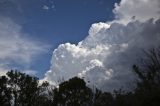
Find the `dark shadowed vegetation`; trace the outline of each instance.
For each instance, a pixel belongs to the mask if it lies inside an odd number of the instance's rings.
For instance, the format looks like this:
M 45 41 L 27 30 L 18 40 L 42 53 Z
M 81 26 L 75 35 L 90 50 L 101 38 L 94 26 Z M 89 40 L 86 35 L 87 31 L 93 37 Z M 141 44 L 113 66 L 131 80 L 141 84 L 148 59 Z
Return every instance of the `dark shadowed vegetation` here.
M 142 60 L 141 64 L 137 65 L 133 65 L 133 70 L 137 78 L 136 82 L 137 86 L 133 91 L 125 91 L 122 89 L 112 92 L 104 92 L 98 89 L 93 90 L 87 86 L 84 80 L 77 77 L 71 78 L 70 80 L 60 83 L 58 87 L 54 87 L 49 84 L 48 82 L 44 82 L 40 85 L 38 78 L 19 72 L 15 70 L 12 70 L 7 73 L 6 76 L 0 76 L 0 106 L 159 106 L 160 104 L 160 49 L 154 49 L 147 52 L 146 52 L 144 57 Z

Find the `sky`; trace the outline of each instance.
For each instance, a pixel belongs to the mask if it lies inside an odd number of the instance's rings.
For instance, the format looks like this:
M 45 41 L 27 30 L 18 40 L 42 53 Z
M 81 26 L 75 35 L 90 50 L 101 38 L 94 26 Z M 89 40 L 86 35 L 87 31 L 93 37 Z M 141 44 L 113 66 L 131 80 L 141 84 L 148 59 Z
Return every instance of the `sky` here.
M 1 76 L 11 69 L 16 69 L 31 75 L 39 77 L 42 81 L 46 80 L 55 85 L 57 85 L 62 78 L 66 80 L 75 76 L 82 78 L 87 82 L 91 82 L 87 85 L 91 86 L 94 85 L 100 89 L 110 91 L 121 88 L 127 88 L 132 81 L 135 81 L 135 77 L 132 71 L 132 65 L 136 63 L 139 58 L 143 56 L 142 49 L 147 50 L 159 46 L 160 38 L 160 0 L 86 0 L 0 0 L 0 72 Z
M 114 3 L 118 1 L 115 0 L 0 0 L 0 18 L 1 22 L 5 21 L 7 21 L 2 24 L 12 24 L 16 25 L 20 28 L 20 32 L 24 34 L 19 34 L 20 37 L 25 37 L 25 39 L 31 39 L 33 43 L 36 42 L 42 43 L 40 44 L 48 46 L 48 48 L 46 48 L 45 53 L 41 53 L 40 52 L 41 56 L 37 56 L 28 63 L 17 63 L 18 60 L 12 59 L 8 59 L 10 54 L 8 54 L 8 58 L 6 55 L 6 59 L 3 55 L 1 56 L 10 62 L 5 65 L 2 58 L 1 60 L 0 58 L 1 64 L 3 64 L 3 69 L 5 66 L 9 70 L 11 69 L 36 71 L 38 72 L 32 72 L 41 78 L 44 77 L 44 73 L 49 69 L 51 56 L 52 56 L 52 52 L 59 44 L 69 42 L 73 43 L 77 43 L 86 37 L 89 29 L 92 23 L 102 21 L 110 20 L 113 18 L 112 9 L 114 7 Z M 4 35 L 7 37 L 8 36 L 12 39 L 12 35 L 8 35 Z M 1 40 L 3 35 L 1 33 L 0 38 L 1 38 Z M 32 54 L 30 54 L 30 58 L 32 58 Z M 35 44 L 35 46 L 40 46 L 36 44 Z M 38 55 L 40 53 L 38 53 L 34 55 Z M 8 22 L 9 19 L 11 23 Z M 35 52 L 39 52 L 37 51 L 35 50 Z M 20 60 L 23 61 L 23 59 Z M 10 29 L 5 29 L 8 30 Z M 27 66 L 24 65 L 26 64 Z

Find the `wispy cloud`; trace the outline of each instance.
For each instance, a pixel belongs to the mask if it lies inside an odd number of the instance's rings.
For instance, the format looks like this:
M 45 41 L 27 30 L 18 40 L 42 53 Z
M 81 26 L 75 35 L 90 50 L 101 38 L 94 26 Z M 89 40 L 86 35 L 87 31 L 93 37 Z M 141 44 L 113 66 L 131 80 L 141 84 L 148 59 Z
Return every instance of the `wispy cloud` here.
M 48 45 L 32 39 L 32 38 L 25 37 L 26 33 L 23 33 L 21 29 L 21 26 L 15 23 L 10 19 L 5 17 L 0 17 L 0 64 L 1 68 L 2 68 L 0 71 L 5 70 L 4 68 L 7 67 L 8 69 L 13 67 L 8 67 L 14 65 L 14 64 L 18 64 L 23 66 L 25 67 L 26 65 L 28 69 L 29 66 L 31 61 L 33 61 L 36 57 L 37 56 L 41 54 L 46 52 L 47 51 L 49 47 Z M 3 63 L 3 67 L 2 66 Z
M 56 8 L 55 4 L 53 0 L 49 0 L 51 1 L 46 2 L 46 4 L 42 6 L 42 9 L 47 10 L 54 10 L 55 12 Z
M 42 8 L 45 10 L 49 10 L 50 8 L 46 5 L 45 4 Z

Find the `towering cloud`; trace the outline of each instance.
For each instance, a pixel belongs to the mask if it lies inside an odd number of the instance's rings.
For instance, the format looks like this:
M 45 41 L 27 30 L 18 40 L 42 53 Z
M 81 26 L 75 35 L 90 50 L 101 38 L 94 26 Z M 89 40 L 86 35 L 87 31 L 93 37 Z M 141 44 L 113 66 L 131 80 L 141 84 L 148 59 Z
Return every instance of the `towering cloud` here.
M 113 11 L 115 15 L 116 18 L 117 19 L 112 22 L 117 22 L 124 23 L 126 24 L 132 20 L 138 20 L 142 22 L 144 22 L 149 19 L 151 18 L 158 19 L 160 18 L 160 1 L 158 0 L 151 0 L 153 1 L 149 0 L 121 0 L 120 4 L 115 3 L 115 9 Z
M 160 41 L 160 23 L 159 16 L 160 18 L 159 7 L 159 1 L 157 0 L 149 1 L 151 0 L 122 0 L 120 3 L 115 5 L 114 14 L 115 12 L 116 19 L 111 22 L 101 23 L 103 22 L 93 24 L 89 31 L 89 35 L 82 41 L 78 43 L 78 45 L 68 43 L 59 45 L 59 47 L 53 51 L 53 55 L 52 57 L 50 70 L 46 74 L 44 79 L 49 81 L 54 84 L 57 84 L 59 80 L 64 79 L 66 80 L 74 76 L 78 76 L 82 78 L 91 85 L 94 85 L 101 89 L 106 90 L 112 91 L 114 89 L 118 89 L 122 87 L 126 88 L 126 84 L 128 86 L 129 82 L 134 80 L 134 76 L 132 72 L 132 66 L 138 59 L 141 55 L 143 49 L 148 49 L 153 47 L 157 47 Z M 150 5 L 148 8 L 148 4 Z

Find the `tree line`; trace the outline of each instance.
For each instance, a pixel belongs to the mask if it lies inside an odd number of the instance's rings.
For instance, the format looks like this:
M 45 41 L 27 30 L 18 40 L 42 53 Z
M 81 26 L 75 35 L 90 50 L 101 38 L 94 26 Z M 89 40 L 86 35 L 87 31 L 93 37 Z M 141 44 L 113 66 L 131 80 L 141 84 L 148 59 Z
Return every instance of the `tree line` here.
M 48 82 L 44 82 L 41 84 L 39 84 L 39 79 L 33 76 L 28 75 L 24 73 L 14 70 L 9 71 L 5 76 L 0 76 L 0 106 L 159 106 L 160 104 L 160 49 L 153 49 L 148 52 L 145 52 L 145 56 L 148 58 L 142 58 L 142 63 L 138 65 L 133 65 L 133 70 L 136 76 L 137 76 L 136 87 L 133 91 L 124 91 L 123 89 L 117 90 L 111 93 L 112 92 L 105 92 L 98 89 L 92 89 L 87 86 L 84 80 L 77 77 L 72 78 L 67 81 L 60 83 L 58 87 L 52 87 Z

